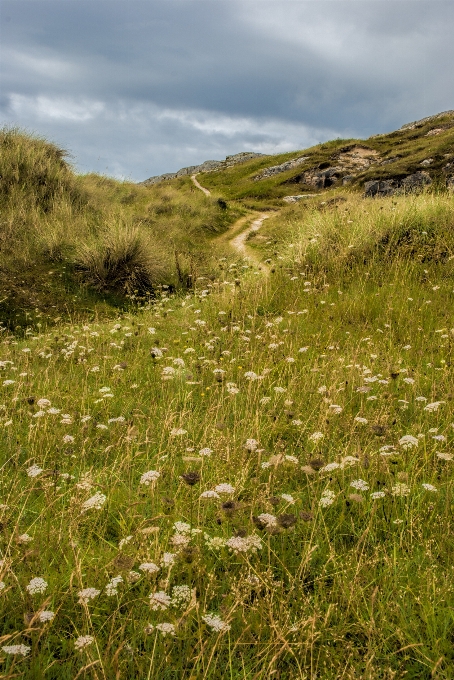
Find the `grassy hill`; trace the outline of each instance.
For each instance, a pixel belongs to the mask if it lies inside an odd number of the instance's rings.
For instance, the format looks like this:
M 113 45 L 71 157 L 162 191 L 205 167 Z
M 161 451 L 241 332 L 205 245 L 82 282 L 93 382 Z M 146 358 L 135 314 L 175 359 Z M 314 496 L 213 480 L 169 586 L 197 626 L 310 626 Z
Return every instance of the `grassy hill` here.
M 269 268 L 260 270 L 229 252 L 226 238 L 220 251 L 203 215 L 219 216 L 218 196 L 227 200 L 229 219 L 254 205 L 280 207 L 275 196 L 234 198 L 235 183 L 227 170 L 222 191 L 220 173 L 198 177 L 215 191 L 213 198 L 191 193 L 189 183 L 155 185 L 152 192 L 97 177 L 71 178 L 76 233 L 84 234 L 78 204 L 89 206 L 98 220 L 110 204 L 131 219 L 146 206 L 185 205 L 192 196 L 200 242 L 213 257 L 212 278 L 172 293 L 155 285 L 154 303 L 118 309 L 115 318 L 93 318 L 93 312 L 29 331 L 25 337 L 4 331 L 0 361 L 0 447 L 3 473 L 0 483 L 0 547 L 1 673 L 30 680 L 131 679 L 366 680 L 451 680 L 454 676 L 454 610 L 452 529 L 454 445 L 454 196 L 435 183 L 421 192 L 368 199 L 352 184 L 315 192 L 315 198 L 283 207 L 247 243 Z M 183 240 L 179 211 L 160 213 L 153 207 L 156 231 L 161 215 Z M 232 173 L 245 172 L 242 192 L 268 164 L 233 168 Z M 77 253 L 73 240 L 63 240 L 64 252 Z M 282 176 L 269 178 L 278 193 Z

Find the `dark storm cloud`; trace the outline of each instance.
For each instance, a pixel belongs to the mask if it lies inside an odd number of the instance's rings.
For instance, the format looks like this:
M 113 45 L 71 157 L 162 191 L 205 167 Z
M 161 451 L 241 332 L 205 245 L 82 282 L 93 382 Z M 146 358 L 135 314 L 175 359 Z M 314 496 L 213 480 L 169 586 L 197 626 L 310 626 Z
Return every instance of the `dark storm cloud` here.
M 454 85 L 450 65 L 454 60 L 452 33 L 454 25 L 454 3 L 431 0 L 380 0 L 294 2 L 287 0 L 159 0 L 148 1 L 16 0 L 2 2 L 2 119 L 34 130 L 73 150 L 78 167 L 138 179 L 248 148 L 269 153 L 305 147 L 320 140 L 337 136 L 366 135 L 394 128 L 409 120 L 454 107 Z

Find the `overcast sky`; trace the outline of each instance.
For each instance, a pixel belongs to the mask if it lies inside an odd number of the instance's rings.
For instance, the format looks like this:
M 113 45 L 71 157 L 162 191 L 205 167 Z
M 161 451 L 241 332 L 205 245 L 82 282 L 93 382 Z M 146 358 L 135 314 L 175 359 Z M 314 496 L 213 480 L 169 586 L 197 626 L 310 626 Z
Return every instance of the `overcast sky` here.
M 395 129 L 407 122 L 454 107 L 454 0 L 1 0 L 1 74 L 0 123 L 16 125 L 42 135 L 71 151 L 77 172 L 93 171 L 134 181 L 246 150 L 273 153 L 305 148 L 317 142 L 337 137 L 366 136 Z

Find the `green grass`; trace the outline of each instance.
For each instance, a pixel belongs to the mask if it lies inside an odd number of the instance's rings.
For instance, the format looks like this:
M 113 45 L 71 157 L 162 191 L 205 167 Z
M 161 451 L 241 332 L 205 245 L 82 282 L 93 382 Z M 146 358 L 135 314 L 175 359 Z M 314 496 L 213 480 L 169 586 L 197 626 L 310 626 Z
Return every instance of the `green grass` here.
M 404 678 L 449 680 L 454 677 L 453 558 L 452 534 L 454 443 L 453 318 L 454 198 L 435 194 L 374 201 L 347 194 L 339 205 L 291 206 L 264 223 L 260 234 L 267 239 L 257 250 L 271 263 L 268 277 L 238 262 L 219 261 L 219 278 L 198 281 L 195 291 L 179 295 L 162 294 L 157 302 L 108 322 L 67 323 L 23 339 L 4 333 L 0 410 L 2 559 L 0 604 L 3 624 L 1 646 L 23 644 L 31 649 L 27 657 L 1 652 L 4 678 L 187 678 L 368 680 Z M 153 610 L 149 595 L 188 585 L 186 604 Z M 29 594 L 27 584 L 37 576 L 48 583 L 43 594 Z M 223 483 L 235 490 L 209 499 L 199 496 Z M 95 587 L 100 593 L 86 604 L 79 603 L 79 591 Z M 154 469 L 161 475 L 148 486 L 140 483 L 143 474 Z M 79 652 L 74 649 L 76 639 L 89 634 L 94 640 Z M 153 562 L 160 568 L 154 575 L 142 572 L 139 565 Z M 124 578 L 112 596 L 105 587 L 116 576 Z M 99 508 L 84 509 L 84 503 L 99 492 Z M 38 617 L 44 609 L 55 613 L 53 620 L 42 624 Z M 163 635 L 156 625 L 172 623 L 174 635 Z M 209 626 L 208 614 L 220 616 L 219 631 Z M 172 566 L 163 566 L 166 552 L 174 555 Z

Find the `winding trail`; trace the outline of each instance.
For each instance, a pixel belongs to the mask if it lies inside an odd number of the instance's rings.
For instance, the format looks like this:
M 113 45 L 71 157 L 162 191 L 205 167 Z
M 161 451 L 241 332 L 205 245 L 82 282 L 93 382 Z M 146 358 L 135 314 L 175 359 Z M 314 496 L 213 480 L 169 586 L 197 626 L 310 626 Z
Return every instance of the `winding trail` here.
M 210 196 L 211 194 L 211 192 L 206 188 L 201 185 L 200 184 L 196 178 L 197 174 L 193 174 L 191 177 L 191 179 L 195 186 L 202 191 L 205 195 Z
M 228 232 L 218 237 L 218 241 L 227 241 L 231 248 L 237 252 L 243 258 L 254 264 L 264 272 L 269 274 L 269 268 L 260 259 L 252 249 L 247 247 L 246 243 L 251 233 L 257 232 L 260 228 L 265 220 L 274 215 L 276 213 L 262 213 L 252 212 L 247 215 L 240 218 L 229 228 Z M 190 177 L 195 186 L 206 195 L 210 196 L 211 192 L 200 184 L 196 178 L 196 173 Z M 251 224 L 250 219 L 255 216 Z M 246 228 L 243 227 L 248 224 Z

